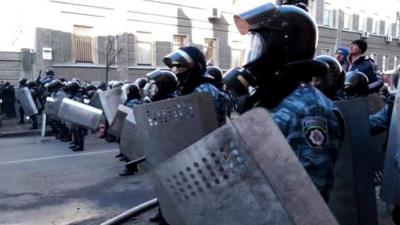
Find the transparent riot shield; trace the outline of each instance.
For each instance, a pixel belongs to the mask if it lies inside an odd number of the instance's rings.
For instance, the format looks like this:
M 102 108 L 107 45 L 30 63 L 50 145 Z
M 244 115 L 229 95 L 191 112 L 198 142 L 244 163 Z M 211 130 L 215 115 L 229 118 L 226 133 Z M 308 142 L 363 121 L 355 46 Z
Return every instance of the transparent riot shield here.
M 373 171 L 374 151 L 371 140 L 369 125 L 369 111 L 368 100 L 365 98 L 354 98 L 356 99 L 334 102 L 342 113 L 344 117 L 346 128 L 344 142 L 338 152 L 334 175 L 334 186 L 330 196 L 329 205 L 333 213 L 336 217 L 341 225 L 377 225 L 377 214 L 376 197 L 373 179 Z
M 400 108 L 400 88 L 397 89 L 396 97 L 392 114 L 389 131 L 388 138 L 386 153 L 385 158 L 381 191 L 380 195 L 383 201 L 396 205 L 400 205 L 400 148 L 399 150 L 400 142 L 399 132 L 400 122 L 399 112 Z
M 138 145 L 141 149 L 150 165 L 157 165 L 164 161 L 195 142 L 218 127 L 217 119 L 214 105 L 211 96 L 207 93 L 199 93 L 151 103 L 139 105 L 133 108 L 134 114 L 136 120 Z
M 117 88 L 116 88 L 101 92 L 99 92 L 99 99 L 103 110 L 107 120 L 109 124 L 112 124 L 112 122 L 120 104 L 124 104 L 126 100 L 126 96 L 124 96 L 122 91 L 120 87 L 119 87 Z
M 15 94 L 16 98 L 19 102 L 24 110 L 24 114 L 28 116 L 34 115 L 38 114 L 38 110 L 36 105 L 32 97 L 31 93 L 27 87 L 23 87 L 25 88 L 19 88 L 15 90 Z
M 75 101 L 67 98 L 64 98 L 61 103 L 58 112 L 57 116 L 62 119 L 71 123 L 87 128 L 94 130 L 97 128 L 101 120 L 102 110 L 93 107 L 80 102 Z
M 291 148 L 265 109 L 257 108 L 239 117 L 232 122 L 216 130 L 155 168 L 153 172 L 156 181 L 156 188 L 163 214 L 170 224 L 200 225 L 207 224 L 230 225 L 262 225 L 266 224 L 281 225 L 338 225 L 337 222 Z
M 107 132 L 112 135 L 118 137 L 120 137 L 123 124 L 128 113 L 132 111 L 132 109 L 128 107 L 123 105 L 119 105 L 117 111 L 109 128 Z

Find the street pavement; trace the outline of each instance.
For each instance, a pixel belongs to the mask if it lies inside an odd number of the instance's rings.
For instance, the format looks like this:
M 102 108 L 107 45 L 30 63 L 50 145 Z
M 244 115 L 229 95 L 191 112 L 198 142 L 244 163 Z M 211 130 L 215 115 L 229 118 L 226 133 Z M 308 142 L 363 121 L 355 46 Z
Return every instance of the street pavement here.
M 118 152 L 118 147 L 116 143 L 111 144 L 89 135 L 85 144 L 85 151 L 77 153 L 71 151 L 66 143 L 62 143 L 51 137 L 44 138 L 34 137 L 0 138 L 0 225 L 44 225 L 81 224 L 98 224 L 126 210 L 155 197 L 154 191 L 148 176 L 144 171 L 133 176 L 121 177 L 117 176 L 124 170 L 124 164 L 114 157 Z

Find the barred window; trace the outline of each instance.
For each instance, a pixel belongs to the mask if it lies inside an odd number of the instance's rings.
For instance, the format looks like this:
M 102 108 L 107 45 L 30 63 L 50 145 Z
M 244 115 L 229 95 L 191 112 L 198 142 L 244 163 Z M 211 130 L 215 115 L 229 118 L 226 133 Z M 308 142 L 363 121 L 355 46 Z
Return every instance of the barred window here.
M 219 62 L 218 61 L 218 56 L 217 43 L 217 39 L 215 38 L 205 38 L 204 50 L 206 58 L 207 65 L 211 65 L 218 66 Z
M 181 47 L 188 45 L 188 37 L 187 35 L 175 34 L 177 35 L 173 35 L 173 51 L 177 50 Z
M 153 47 L 152 34 L 148 32 L 138 32 L 137 35 L 137 44 L 136 42 L 137 48 L 137 65 L 140 65 L 149 66 L 153 65 Z
M 91 31 L 92 33 L 92 27 L 88 26 L 76 25 L 74 25 L 74 44 L 75 62 L 92 63 L 93 63 L 93 56 L 94 52 L 93 47 L 93 41 Z

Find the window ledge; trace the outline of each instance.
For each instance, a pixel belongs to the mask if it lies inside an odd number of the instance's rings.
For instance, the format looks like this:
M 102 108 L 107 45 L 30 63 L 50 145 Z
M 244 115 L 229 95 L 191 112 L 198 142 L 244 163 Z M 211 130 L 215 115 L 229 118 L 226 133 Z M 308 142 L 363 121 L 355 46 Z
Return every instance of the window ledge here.
M 168 67 L 163 67 L 147 66 L 129 66 L 128 69 L 154 69 L 152 70 L 159 69 L 168 69 Z
M 51 66 L 56 67 L 67 67 L 84 68 L 104 68 L 105 70 L 105 65 L 103 64 L 84 63 L 68 63 L 66 64 L 56 64 Z M 115 66 L 110 66 L 111 69 L 116 69 L 118 68 L 114 65 Z

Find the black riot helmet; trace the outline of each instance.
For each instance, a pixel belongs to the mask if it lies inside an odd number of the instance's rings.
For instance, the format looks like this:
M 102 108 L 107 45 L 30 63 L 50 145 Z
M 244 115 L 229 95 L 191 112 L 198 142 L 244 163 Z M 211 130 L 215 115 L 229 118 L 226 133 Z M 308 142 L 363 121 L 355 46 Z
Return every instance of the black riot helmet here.
M 47 69 L 45 73 L 46 73 L 46 75 L 50 76 L 54 76 L 54 71 L 50 69 Z
M 85 88 L 86 91 L 96 90 L 96 86 L 93 84 L 90 83 L 86 85 Z
M 278 1 L 280 5 L 293 5 L 301 8 L 307 11 L 308 11 L 308 7 L 309 1 L 307 0 L 280 0 Z
M 45 86 L 49 92 L 55 92 L 59 90 L 59 89 L 63 87 L 63 85 L 61 81 L 59 80 L 54 80 L 46 84 L 45 85 Z
M 142 89 L 143 89 L 148 82 L 148 80 L 146 78 L 142 77 L 143 78 L 138 78 L 135 82 L 141 90 Z
M 359 71 L 351 71 L 346 74 L 344 85 L 344 91 L 347 98 L 358 97 L 368 96 L 369 92 L 368 81 L 368 77 L 363 73 Z
M 23 78 L 19 80 L 20 87 L 21 86 L 26 86 L 26 84 L 28 80 L 25 78 Z
M 278 7 L 272 3 L 268 3 L 238 15 L 233 16 L 235 23 L 241 35 L 248 34 L 248 41 L 245 56 L 245 62 L 242 67 L 229 70 L 224 76 L 224 82 L 233 94 L 240 95 L 247 94 L 249 86 L 256 87 L 263 92 L 262 96 L 271 96 L 280 91 L 278 88 L 284 90 L 285 94 L 280 93 L 281 97 L 291 92 L 299 82 L 303 81 L 305 74 L 309 73 L 308 69 L 304 71 L 296 71 L 298 67 L 304 69 L 313 67 L 314 63 L 318 67 L 324 67 L 326 70 L 326 65 L 317 61 L 313 61 L 318 35 L 317 27 L 314 21 L 307 12 L 297 7 L 284 5 Z M 311 79 L 311 77 L 305 79 Z
M 327 64 L 328 66 L 328 72 L 320 76 L 316 77 L 314 77 L 314 86 L 316 87 L 328 97 L 333 98 L 337 92 L 341 90 L 343 88 L 345 77 L 345 73 L 344 73 L 340 64 L 337 59 L 331 56 L 327 55 L 320 55 L 315 58 L 315 60 L 320 61 Z
M 26 82 L 26 86 L 29 88 L 33 88 L 38 86 L 37 85 L 33 80 L 29 80 Z
M 140 93 L 140 89 L 137 84 L 133 83 L 129 83 L 131 84 L 127 84 L 126 88 L 126 92 L 128 101 L 132 99 L 139 98 L 140 100 L 141 96 Z
M 224 84 L 223 81 L 223 73 L 221 69 L 215 66 L 208 66 L 206 71 L 208 75 L 209 75 L 213 78 L 211 82 L 211 83 L 219 89 L 222 90 Z
M 200 84 L 204 78 L 204 75 L 206 71 L 206 62 L 204 54 L 197 48 L 193 46 L 186 46 L 179 49 L 175 51 L 164 57 L 163 61 L 176 75 L 179 81 L 179 86 L 181 90 L 181 94 L 187 94 L 192 92 L 196 86 Z
M 80 84 L 76 81 L 73 80 L 73 81 L 68 82 L 66 86 L 66 92 L 69 92 L 71 94 L 75 94 L 79 91 L 80 87 Z
M 157 70 L 147 74 L 146 76 L 150 81 L 145 87 L 145 95 L 149 97 L 153 101 L 155 101 L 170 98 L 174 96 L 178 88 L 178 79 L 174 73 L 170 71 L 157 69 Z

